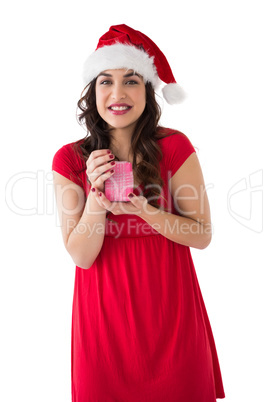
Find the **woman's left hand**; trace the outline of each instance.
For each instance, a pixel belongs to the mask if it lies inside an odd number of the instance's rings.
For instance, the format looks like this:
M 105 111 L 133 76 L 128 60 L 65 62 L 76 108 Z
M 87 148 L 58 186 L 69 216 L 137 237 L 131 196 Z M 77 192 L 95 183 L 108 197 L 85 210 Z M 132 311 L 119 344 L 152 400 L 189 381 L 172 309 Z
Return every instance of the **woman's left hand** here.
M 128 194 L 129 202 L 112 202 L 108 200 L 104 193 L 99 191 L 97 189 L 91 190 L 100 206 L 104 208 L 108 211 L 115 215 L 129 214 L 138 215 L 142 214 L 145 210 L 147 205 L 147 199 L 142 196 L 137 196 L 132 193 Z

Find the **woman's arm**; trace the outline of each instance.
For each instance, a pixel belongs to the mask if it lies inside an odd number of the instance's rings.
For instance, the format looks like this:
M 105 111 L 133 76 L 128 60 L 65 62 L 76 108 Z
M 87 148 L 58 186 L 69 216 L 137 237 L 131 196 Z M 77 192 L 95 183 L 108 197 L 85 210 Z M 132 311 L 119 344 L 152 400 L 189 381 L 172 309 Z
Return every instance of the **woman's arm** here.
M 64 244 L 76 265 L 82 268 L 86 269 L 90 268 L 101 250 L 104 239 L 105 231 L 106 209 L 99 205 L 99 204 L 91 191 L 86 200 L 83 189 L 79 186 L 58 173 L 54 171 L 54 183 L 58 212 L 60 220 Z M 103 190 L 105 180 L 113 175 L 113 171 L 111 168 L 111 161 L 114 157 L 109 150 L 103 150 L 93 151 L 90 155 L 87 161 L 87 174 L 92 184 L 97 186 Z
M 201 168 L 197 157 L 194 152 L 170 179 L 169 186 L 174 202 L 176 208 L 180 215 L 179 216 L 156 209 L 148 205 L 141 212 L 140 217 L 152 226 L 160 233 L 172 241 L 195 248 L 203 249 L 209 245 L 212 236 L 210 210 L 206 189 Z
M 163 211 L 148 204 L 146 198 L 141 196 L 136 196 L 132 194 L 130 198 L 131 203 L 110 202 L 102 192 L 96 191 L 94 196 L 99 204 L 116 215 L 123 214 L 133 214 L 139 216 L 161 234 L 167 238 L 177 243 L 199 249 L 203 249 L 209 245 L 212 236 L 209 204 L 201 168 L 197 157 L 194 152 L 184 163 L 172 177 L 169 182 L 169 187 L 176 207 L 180 216 Z
M 100 251 L 104 240 L 106 211 L 98 205 L 94 197 L 90 194 L 86 201 L 82 188 L 58 173 L 53 171 L 54 177 L 54 185 L 58 211 L 64 244 L 76 265 L 86 269 L 92 265 Z

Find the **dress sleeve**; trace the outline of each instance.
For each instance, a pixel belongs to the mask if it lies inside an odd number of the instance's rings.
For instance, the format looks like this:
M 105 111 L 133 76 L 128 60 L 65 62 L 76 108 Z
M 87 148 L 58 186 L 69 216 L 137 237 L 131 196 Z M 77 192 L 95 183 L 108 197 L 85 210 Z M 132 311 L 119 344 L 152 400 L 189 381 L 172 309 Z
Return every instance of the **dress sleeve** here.
M 85 172 L 85 165 L 84 167 L 82 161 L 78 156 L 73 148 L 73 143 L 65 145 L 57 151 L 53 158 L 52 165 L 52 170 L 55 171 L 83 188 L 83 180 L 81 180 L 81 175 L 84 170 Z
M 186 160 L 195 150 L 192 144 L 186 135 L 180 132 L 176 131 L 176 132 L 163 139 L 162 149 L 163 155 L 165 162 L 166 168 L 171 174 L 172 177 Z

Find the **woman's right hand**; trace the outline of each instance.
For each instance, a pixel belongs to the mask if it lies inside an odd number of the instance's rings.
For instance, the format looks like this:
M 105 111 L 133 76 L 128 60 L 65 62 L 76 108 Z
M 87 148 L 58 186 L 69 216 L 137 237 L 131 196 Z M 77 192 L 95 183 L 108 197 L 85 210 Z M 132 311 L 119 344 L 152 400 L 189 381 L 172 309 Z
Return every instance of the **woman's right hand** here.
M 109 149 L 102 149 L 100 150 L 92 151 L 86 163 L 87 167 L 86 171 L 88 179 L 90 182 L 91 186 L 103 192 L 104 190 L 104 182 L 115 173 L 113 168 L 116 163 L 114 160 L 114 156 Z

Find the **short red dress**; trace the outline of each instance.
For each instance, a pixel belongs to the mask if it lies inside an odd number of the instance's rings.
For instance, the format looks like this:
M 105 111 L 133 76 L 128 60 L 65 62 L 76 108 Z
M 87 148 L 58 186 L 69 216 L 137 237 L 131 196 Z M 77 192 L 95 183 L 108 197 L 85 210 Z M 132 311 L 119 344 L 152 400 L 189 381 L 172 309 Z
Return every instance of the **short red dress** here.
M 109 213 L 106 220 L 106 231 L 103 246 L 91 268 L 87 270 L 76 267 L 72 320 L 72 402 L 215 402 L 217 398 L 225 398 L 215 343 L 193 263 L 189 247 L 172 242 L 157 232 L 140 218 L 133 215 L 123 215 L 115 216 Z M 162 177 L 164 181 L 161 198 L 167 210 L 178 215 L 168 189 L 168 181 L 195 150 L 187 137 L 178 131 L 166 129 L 167 136 L 158 141 L 164 155 L 160 163 Z M 63 146 L 55 155 L 53 161 L 53 169 L 82 187 L 87 195 L 90 189 L 86 178 L 85 163 L 77 154 L 73 143 Z M 137 194 L 142 194 L 142 185 L 133 191 Z

